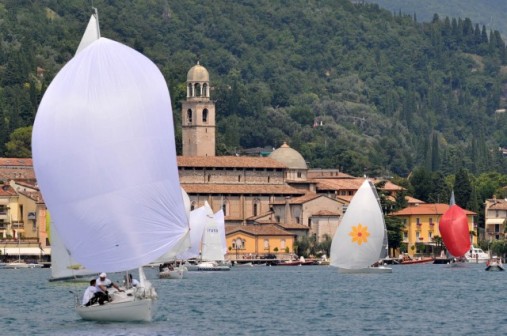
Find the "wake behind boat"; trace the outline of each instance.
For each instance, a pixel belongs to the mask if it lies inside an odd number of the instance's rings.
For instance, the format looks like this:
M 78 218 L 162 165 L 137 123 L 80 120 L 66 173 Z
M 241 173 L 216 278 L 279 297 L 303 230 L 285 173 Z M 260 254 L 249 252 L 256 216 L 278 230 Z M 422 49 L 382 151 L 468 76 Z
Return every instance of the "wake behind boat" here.
M 115 297 L 105 305 L 77 306 L 76 311 L 84 319 L 104 321 L 152 321 L 156 293 L 144 274 L 142 266 L 188 242 L 188 221 L 181 192 L 177 168 L 175 141 L 170 98 L 166 82 L 157 66 L 140 53 L 120 43 L 100 37 L 97 12 L 91 18 L 76 55 L 58 73 L 46 91 L 38 109 L 32 133 L 32 147 L 34 168 L 39 186 L 63 243 L 71 257 L 86 268 L 98 272 L 119 272 L 139 268 L 140 283 L 135 291 Z

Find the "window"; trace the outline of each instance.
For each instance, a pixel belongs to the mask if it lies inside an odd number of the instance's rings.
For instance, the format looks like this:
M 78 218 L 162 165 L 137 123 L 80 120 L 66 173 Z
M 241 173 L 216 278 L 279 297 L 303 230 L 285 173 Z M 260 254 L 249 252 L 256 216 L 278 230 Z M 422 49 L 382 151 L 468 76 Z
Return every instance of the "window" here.
M 187 111 L 187 123 L 192 123 L 192 111 L 193 110 L 189 109 Z
M 238 175 L 238 182 L 241 182 L 241 175 Z
M 418 231 L 416 231 L 416 237 L 418 240 L 420 236 L 420 232 Z
M 295 217 L 296 223 L 299 224 L 300 222 L 300 217 Z
M 417 226 L 421 225 L 420 218 L 416 218 L 416 225 L 419 225 Z
M 196 92 L 195 96 L 200 97 L 198 96 L 202 96 L 202 89 L 200 84 L 198 83 L 196 83 L 195 86 L 195 94 Z
M 302 177 L 302 173 L 298 171 L 297 174 L 297 178 L 301 178 Z
M 269 250 L 269 241 L 268 239 L 264 239 L 264 248 L 265 250 Z
M 284 249 L 285 249 L 286 245 L 286 243 L 285 239 L 282 239 L 280 243 L 281 248 Z
M 257 216 L 258 214 L 258 205 L 257 201 L 254 201 L 253 208 L 253 216 Z
M 433 237 L 433 232 L 429 231 L 428 234 L 429 239 L 431 240 Z
M 207 123 L 208 121 L 208 110 L 206 109 L 204 109 L 202 115 L 202 119 L 203 123 Z
M 429 218 L 429 225 L 432 226 L 434 225 L 433 220 L 433 218 Z
M 311 218 L 308 218 L 308 227 L 312 228 L 310 227 L 312 227 L 312 222 Z
M 408 232 L 404 232 L 403 235 L 403 239 L 406 240 L 408 239 Z

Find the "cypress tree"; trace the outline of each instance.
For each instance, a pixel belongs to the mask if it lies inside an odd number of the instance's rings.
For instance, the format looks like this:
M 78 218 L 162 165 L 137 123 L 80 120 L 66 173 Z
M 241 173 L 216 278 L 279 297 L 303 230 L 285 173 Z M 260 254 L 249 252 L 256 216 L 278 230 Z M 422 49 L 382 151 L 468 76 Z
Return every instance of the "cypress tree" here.
M 467 208 L 471 198 L 472 188 L 468 174 L 467 170 L 461 167 L 456 174 L 455 179 L 453 190 L 455 195 L 456 204 L 463 208 Z

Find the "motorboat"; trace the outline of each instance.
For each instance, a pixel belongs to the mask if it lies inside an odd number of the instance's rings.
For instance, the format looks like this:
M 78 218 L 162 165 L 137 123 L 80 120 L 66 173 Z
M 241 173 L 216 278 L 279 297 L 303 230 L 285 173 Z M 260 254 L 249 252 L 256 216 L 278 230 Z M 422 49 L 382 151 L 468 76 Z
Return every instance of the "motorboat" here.
M 481 248 L 477 247 L 471 246 L 469 251 L 465 255 L 467 262 L 476 263 L 486 263 L 490 258 L 489 254 L 483 251 Z
M 504 271 L 504 268 L 500 258 L 496 257 L 498 256 L 494 256 L 486 262 L 486 271 Z

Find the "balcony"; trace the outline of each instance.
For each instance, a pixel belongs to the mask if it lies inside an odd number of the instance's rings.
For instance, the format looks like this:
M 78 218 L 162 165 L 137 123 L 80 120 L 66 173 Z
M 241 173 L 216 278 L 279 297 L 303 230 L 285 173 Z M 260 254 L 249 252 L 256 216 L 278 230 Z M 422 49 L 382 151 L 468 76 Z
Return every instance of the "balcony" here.
M 22 221 L 13 221 L 12 224 L 12 229 L 24 229 L 24 222 Z

